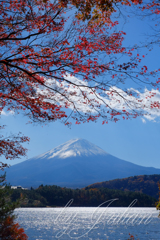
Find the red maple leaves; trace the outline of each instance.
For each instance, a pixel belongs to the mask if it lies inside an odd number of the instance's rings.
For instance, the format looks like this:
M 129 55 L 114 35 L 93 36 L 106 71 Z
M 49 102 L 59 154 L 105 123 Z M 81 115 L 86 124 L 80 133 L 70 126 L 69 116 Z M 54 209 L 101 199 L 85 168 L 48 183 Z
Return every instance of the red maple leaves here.
M 8 2 L 1 1 L 0 11 L 1 15 L 0 40 L 0 47 L 1 51 L 0 58 L 0 66 L 1 70 L 0 81 L 1 89 L 0 93 L 1 101 L 1 110 L 18 112 L 22 110 L 34 121 L 51 121 L 68 117 L 61 109 L 62 105 L 77 110 L 75 105 L 74 100 L 70 99 L 70 92 L 63 88 L 56 87 L 63 82 L 78 88 L 82 85 L 70 81 L 66 76 L 66 74 L 83 78 L 85 80 L 93 83 L 85 87 L 90 88 L 91 95 L 96 87 L 92 85 L 94 82 L 98 84 L 94 79 L 103 73 L 108 71 L 113 62 L 102 63 L 101 59 L 97 55 L 107 55 L 123 53 L 125 49 L 122 44 L 124 32 L 119 32 L 109 33 L 110 25 L 111 21 L 103 23 L 103 29 L 96 21 L 94 25 L 89 25 L 74 18 L 72 23 L 66 17 L 65 12 L 67 8 L 61 8 L 59 4 L 52 3 L 49 1 L 16 1 Z M 90 115 L 82 118 L 85 120 L 91 119 Z M 92 100 L 92 106 L 97 103 Z M 111 27 L 118 23 L 114 22 Z M 48 79 L 52 79 L 49 84 Z M 98 89 L 101 91 L 102 86 Z
M 24 136 L 20 133 L 17 135 L 13 135 L 6 137 L 5 137 L 2 135 L 0 135 L 0 157 L 1 155 L 5 156 L 6 159 L 11 159 L 19 158 L 21 156 L 25 156 L 27 151 L 27 149 L 22 146 L 22 143 L 27 142 L 29 142 L 29 138 Z M 9 165 L 0 162 L 0 170 L 2 170 Z M 0 126 L 0 130 L 4 129 L 4 126 Z
M 123 46 L 124 32 L 113 30 L 118 23 L 117 21 L 112 21 L 111 17 L 112 13 L 116 11 L 116 4 L 122 5 L 141 4 L 141 0 L 130 0 L 100 1 L 70 0 L 53 2 L 49 0 L 34 0 L 30 1 L 24 0 L 14 0 L 12 1 L 0 1 L 0 102 L 0 112 L 5 111 L 17 113 L 22 112 L 33 121 L 44 122 L 49 121 L 62 120 L 67 125 L 69 124 L 68 119 L 73 118 L 77 124 L 83 122 L 96 121 L 99 117 L 103 117 L 105 122 L 111 120 L 116 122 L 120 116 L 126 119 L 130 117 L 136 117 L 141 114 L 136 111 L 131 111 L 133 105 L 127 96 L 132 96 L 132 92 L 128 94 L 127 90 L 122 91 L 114 86 L 124 83 L 126 79 L 136 80 L 146 74 L 148 70 L 146 65 L 138 72 L 134 72 L 141 60 L 138 55 L 134 59 L 134 48 L 128 50 Z M 28 138 L 20 137 L 9 141 L 1 137 L 0 148 L 0 155 L 4 154 L 8 158 L 13 158 L 24 155 L 26 150 L 19 144 L 29 140 Z M 127 61 L 123 63 L 115 62 L 119 56 L 125 56 Z M 141 106 L 136 104 L 136 110 Z M 122 111 L 125 106 L 127 111 Z M 122 105 L 121 109 L 118 104 Z
M 1 239 L 12 240 L 27 240 L 28 238 L 26 234 L 24 233 L 24 229 L 20 227 L 18 223 L 14 223 L 13 219 L 10 215 L 9 217 L 5 219 L 2 223 L 0 231 L 0 235 Z

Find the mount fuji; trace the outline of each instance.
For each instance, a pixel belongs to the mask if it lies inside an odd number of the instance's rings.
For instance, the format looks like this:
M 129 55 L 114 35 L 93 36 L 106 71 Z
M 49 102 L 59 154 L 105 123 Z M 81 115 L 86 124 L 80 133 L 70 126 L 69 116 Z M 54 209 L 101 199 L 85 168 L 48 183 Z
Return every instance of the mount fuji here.
M 145 167 L 137 165 L 127 161 L 122 160 L 109 154 L 97 146 L 83 139 L 73 139 L 45 153 L 12 166 L 6 170 L 7 174 L 7 181 L 12 185 L 20 185 L 24 187 L 37 187 L 42 184 L 45 185 L 57 185 L 62 187 L 81 188 L 94 183 L 99 182 L 110 180 L 118 178 L 124 178 L 137 175 L 143 175 L 160 174 L 160 170 L 152 167 Z

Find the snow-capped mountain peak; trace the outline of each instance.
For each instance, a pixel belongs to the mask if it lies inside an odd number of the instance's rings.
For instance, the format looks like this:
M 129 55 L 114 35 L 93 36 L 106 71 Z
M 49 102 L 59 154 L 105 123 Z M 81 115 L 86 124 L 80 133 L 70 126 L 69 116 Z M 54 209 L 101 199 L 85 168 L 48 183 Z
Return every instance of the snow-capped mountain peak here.
M 20 185 L 24 187 L 37 187 L 41 184 L 46 185 L 55 185 L 63 187 L 81 188 L 97 182 L 100 182 L 120 178 L 125 178 L 130 176 L 152 174 L 160 174 L 160 169 L 156 169 L 147 167 L 140 166 L 120 159 L 108 154 L 100 148 L 84 139 L 73 139 L 45 153 L 35 157 L 14 165 L 7 169 L 7 181 L 11 183 L 11 185 Z
M 91 143 L 84 139 L 73 139 L 69 141 L 45 153 L 38 156 L 36 157 L 38 158 L 42 158 L 51 159 L 55 157 L 64 159 L 70 157 L 85 156 L 106 155 L 108 154 L 103 150 L 97 146 Z

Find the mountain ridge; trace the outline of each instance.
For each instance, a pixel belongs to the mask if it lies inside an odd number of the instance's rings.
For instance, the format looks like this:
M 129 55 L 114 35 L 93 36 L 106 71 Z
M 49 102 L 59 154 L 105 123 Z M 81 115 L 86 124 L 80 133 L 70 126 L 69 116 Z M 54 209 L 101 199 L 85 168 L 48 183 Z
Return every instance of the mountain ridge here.
M 158 183 L 160 184 L 160 174 L 156 174 L 152 175 L 140 175 L 132 177 L 124 178 L 120 179 L 116 179 L 102 182 L 92 184 L 86 187 L 85 189 L 96 188 L 96 189 L 103 188 L 120 190 L 125 191 L 130 191 L 143 193 L 155 198 L 158 200 L 159 196 L 159 192 Z
M 160 169 L 149 167 L 145 167 L 129 162 L 122 160 L 107 153 L 102 149 L 86 140 L 82 139 L 73 139 L 57 147 L 35 157 L 27 160 L 21 163 L 16 164 L 6 170 L 7 174 L 6 180 L 13 185 L 21 185 L 24 187 L 30 187 L 28 186 L 36 187 L 42 184 L 45 185 L 57 185 L 63 187 L 80 188 L 85 187 L 93 183 L 105 181 L 114 179 L 119 178 L 123 178 L 138 175 L 147 174 L 160 174 Z

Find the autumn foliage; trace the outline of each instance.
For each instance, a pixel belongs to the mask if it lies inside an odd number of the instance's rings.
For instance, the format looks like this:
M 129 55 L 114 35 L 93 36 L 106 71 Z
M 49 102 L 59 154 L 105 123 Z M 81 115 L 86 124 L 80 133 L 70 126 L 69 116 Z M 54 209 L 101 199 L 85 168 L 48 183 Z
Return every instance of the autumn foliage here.
M 101 12 L 111 15 L 112 11 L 112 5 L 119 1 L 112 2 L 112 1 L 101 2 L 97 1 L 65 1 L 59 1 L 41 1 L 36 0 L 28 1 L 15 0 L 13 1 L 0 1 L 0 14 L 1 18 L 0 33 L 0 61 L 1 73 L 0 78 L 1 90 L 0 94 L 1 98 L 1 110 L 17 112 L 24 111 L 25 114 L 34 121 L 51 121 L 68 117 L 67 115 L 61 108 L 71 108 L 73 111 L 72 115 L 76 120 L 85 121 L 94 121 L 100 116 L 106 117 L 107 113 L 113 120 L 115 115 L 127 114 L 124 112 L 116 111 L 102 100 L 100 96 L 104 94 L 113 95 L 117 91 L 110 89 L 109 80 L 103 82 L 95 79 L 105 74 L 109 74 L 108 78 L 112 78 L 112 86 L 115 79 L 120 82 L 125 79 L 125 75 L 129 69 L 136 69 L 137 62 L 130 62 L 119 64 L 115 69 L 115 64 L 112 58 L 113 55 L 122 54 L 132 55 L 132 51 L 128 51 L 122 46 L 122 42 L 125 35 L 124 31 L 115 32 L 113 28 L 119 23 L 110 20 L 112 19 L 107 17 L 103 25 L 95 21 L 90 25 L 87 20 L 83 22 L 76 18 L 76 9 L 78 4 L 78 12 L 90 12 L 93 7 L 96 11 L 99 5 Z M 74 97 L 76 97 L 78 90 L 80 95 L 79 103 L 88 104 L 90 108 L 82 115 L 81 110 L 76 106 Z M 107 110 L 102 114 L 101 108 L 102 102 Z M 83 80 L 78 82 L 76 77 Z M 129 4 L 129 1 L 124 1 L 123 3 Z M 106 56 L 106 61 L 101 60 Z M 94 95 L 90 99 L 88 95 Z M 132 1 L 131 2 L 137 3 L 140 1 Z M 85 6 L 89 7 L 84 11 Z M 72 13 L 71 17 L 67 16 Z
M 60 4 L 61 2 L 62 7 L 67 6 L 67 4 L 70 4 L 76 7 L 77 12 L 76 13 L 76 17 L 81 20 L 85 21 L 87 19 L 89 22 L 89 24 L 99 23 L 102 24 L 106 22 L 111 22 L 111 20 L 110 18 L 112 13 L 116 11 L 116 5 L 126 5 L 130 6 L 133 4 L 131 3 L 137 4 L 141 4 L 142 2 L 142 0 L 99 0 L 101 1 L 95 0 L 59 0 Z
M 29 140 L 29 138 L 24 136 L 19 133 L 19 134 L 15 136 L 16 135 L 10 135 L 12 136 L 5 137 L 2 135 L 0 135 L 0 155 L 4 155 L 6 159 L 11 159 L 11 160 L 15 158 L 19 158 L 20 156 L 24 156 L 26 153 L 27 149 L 22 146 L 22 143 L 30 141 Z M 2 162 L 0 162 L 0 168 L 2 171 L 5 167 L 9 166 L 8 165 Z M 4 129 L 4 126 L 0 126 L 0 130 Z
M 116 3 L 121 1 L 66 1 L 34 0 L 30 1 L 26 0 L 15 0 L 13 1 L 0 1 L 0 102 L 0 113 L 9 113 L 18 114 L 22 112 L 33 121 L 43 122 L 64 119 L 65 124 L 69 124 L 68 119 L 70 117 L 74 118 L 77 123 L 88 121 L 95 121 L 99 116 L 106 117 L 106 114 L 110 114 L 112 120 L 116 120 L 115 115 L 125 114 L 125 109 L 123 112 L 115 111 L 101 99 L 100 94 L 103 94 L 108 88 L 107 82 L 103 84 L 95 79 L 105 73 L 111 72 L 112 79 L 116 77 L 117 73 L 113 74 L 114 69 L 113 60 L 102 62 L 100 56 L 124 53 L 128 54 L 122 45 L 123 37 L 125 33 L 121 31 L 117 32 L 109 30 L 117 25 L 117 22 L 112 22 L 110 17 Z M 0 139 L 0 155 L 4 155 L 7 158 L 13 159 L 26 154 L 26 149 L 20 144 L 30 140 L 26 137 L 21 135 L 5 137 L 1 134 Z M 122 71 L 136 66 L 136 64 L 127 63 L 117 67 Z M 85 111 L 80 108 L 81 104 L 89 106 Z M 106 107 L 107 111 L 102 111 L 101 107 L 102 103 Z M 108 90 L 108 95 L 113 95 L 114 90 Z M 8 165 L 1 163 L 1 170 Z M 71 108 L 71 112 L 64 112 L 65 109 Z M 126 5 L 130 1 L 124 1 Z M 76 79 L 81 77 L 82 81 Z M 97 88 L 99 92 L 95 92 Z M 88 95 L 92 95 L 91 99 Z
M 10 240 L 27 240 L 28 238 L 26 234 L 24 233 L 24 229 L 20 227 L 18 223 L 14 223 L 14 222 L 13 218 L 9 216 L 2 224 L 1 228 L 0 229 L 0 235 L 1 239 Z
M 113 21 L 112 16 L 118 9 L 124 5 L 130 6 L 137 5 L 141 6 L 144 1 L 136 0 L 109 0 L 100 1 L 70 0 L 59 0 L 55 1 L 45 0 L 22 0 L 4 1 L 0 0 L 0 7 L 0 113 L 10 113 L 17 114 L 22 113 L 29 118 L 31 122 L 47 122 L 61 120 L 67 125 L 71 123 L 69 119 L 75 120 L 76 125 L 85 122 L 96 121 L 99 117 L 103 117 L 103 124 L 110 120 L 117 122 L 120 118 L 124 119 L 135 118 L 145 113 L 141 109 L 145 107 L 141 99 L 136 98 L 137 92 L 130 90 L 118 88 L 118 84 L 123 84 L 130 81 L 142 81 L 148 84 L 148 79 L 146 75 L 154 76 L 155 72 L 148 72 L 147 66 L 138 67 L 143 57 L 138 54 L 134 54 L 134 48 L 130 49 L 126 49 L 123 45 L 123 40 L 125 36 L 125 32 L 117 30 L 118 21 Z M 1 134 L 0 139 L 0 154 L 8 158 L 12 159 L 26 154 L 26 149 L 22 147 L 21 143 L 30 141 L 27 137 L 21 135 L 4 138 Z M 159 109 L 160 103 L 154 102 L 151 107 Z M 126 61 L 120 62 L 117 60 L 119 56 L 124 56 Z M 1 169 L 7 165 L 1 163 Z M 152 93 L 150 97 L 155 96 Z

